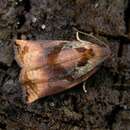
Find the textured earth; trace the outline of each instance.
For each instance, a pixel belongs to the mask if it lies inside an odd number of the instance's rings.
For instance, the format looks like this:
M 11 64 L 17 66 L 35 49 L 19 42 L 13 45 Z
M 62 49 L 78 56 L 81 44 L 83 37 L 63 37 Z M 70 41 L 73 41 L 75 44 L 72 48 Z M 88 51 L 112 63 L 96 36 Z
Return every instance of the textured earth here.
M 0 0 L 0 130 L 130 130 L 130 13 L 130 4 L 129 0 Z M 59 94 L 40 99 L 28 106 L 25 102 L 24 103 L 22 89 L 18 79 L 20 71 L 20 68 L 17 64 L 14 58 L 14 54 L 13 45 L 16 39 L 54 39 L 75 40 L 75 28 L 84 32 L 91 33 L 110 46 L 112 53 L 111 58 L 103 64 L 99 70 L 88 80 L 85 82 L 87 91 L 86 94 L 82 87 L 83 83 L 71 89 Z M 85 39 L 85 35 L 81 38 Z

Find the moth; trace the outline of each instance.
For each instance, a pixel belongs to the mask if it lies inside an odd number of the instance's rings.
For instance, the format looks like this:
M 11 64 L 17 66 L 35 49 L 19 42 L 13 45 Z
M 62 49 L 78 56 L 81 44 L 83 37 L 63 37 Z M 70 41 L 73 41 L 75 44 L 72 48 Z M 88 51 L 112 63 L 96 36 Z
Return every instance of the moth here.
M 99 44 L 92 42 L 88 41 L 84 41 L 79 38 L 78 31 L 77 34 L 77 40 L 73 41 L 59 40 L 43 40 L 39 41 L 23 40 L 16 40 L 16 42 L 14 46 L 15 54 L 15 58 L 18 64 L 21 68 L 21 71 L 19 79 L 22 85 L 24 93 L 26 98 L 25 98 L 27 103 L 31 103 L 40 98 L 43 97 L 58 93 L 75 86 L 80 83 L 86 80 L 94 73 L 95 73 L 98 68 L 103 61 L 107 59 L 110 55 L 110 51 L 109 47 L 105 44 Z M 100 43 L 99 40 L 98 43 Z

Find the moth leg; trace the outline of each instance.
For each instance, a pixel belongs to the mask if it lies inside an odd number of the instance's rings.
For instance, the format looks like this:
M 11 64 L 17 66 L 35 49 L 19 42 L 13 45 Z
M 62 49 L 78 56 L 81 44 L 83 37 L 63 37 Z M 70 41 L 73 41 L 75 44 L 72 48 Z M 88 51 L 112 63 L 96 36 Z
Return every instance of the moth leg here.
M 83 86 L 82 87 L 84 92 L 87 93 L 86 84 L 86 82 L 83 82 Z

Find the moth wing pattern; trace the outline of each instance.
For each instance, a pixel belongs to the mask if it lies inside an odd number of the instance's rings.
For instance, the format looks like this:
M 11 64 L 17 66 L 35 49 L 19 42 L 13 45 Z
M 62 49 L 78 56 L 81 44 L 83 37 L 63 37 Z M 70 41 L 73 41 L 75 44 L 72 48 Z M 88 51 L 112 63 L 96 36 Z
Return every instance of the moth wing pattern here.
M 89 78 L 95 72 L 97 68 L 108 56 L 110 52 L 106 47 L 102 47 L 98 45 L 89 42 L 71 41 L 53 40 L 33 41 L 23 40 L 17 40 L 14 49 L 15 47 L 15 56 L 16 60 L 21 68 L 20 80 L 23 87 L 27 103 L 31 103 L 39 98 L 58 93 L 65 90 L 75 86 L 76 85 Z

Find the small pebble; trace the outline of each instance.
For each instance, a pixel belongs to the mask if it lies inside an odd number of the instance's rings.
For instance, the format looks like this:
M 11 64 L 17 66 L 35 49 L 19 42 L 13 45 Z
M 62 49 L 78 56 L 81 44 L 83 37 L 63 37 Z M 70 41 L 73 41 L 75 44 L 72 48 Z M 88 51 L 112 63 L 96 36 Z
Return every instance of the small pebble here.
M 18 5 L 18 2 L 15 2 L 15 5 Z
M 79 130 L 79 127 L 76 126 L 72 129 L 75 130 Z
M 55 106 L 54 102 L 50 102 L 49 104 L 52 108 L 53 107 Z
M 19 22 L 15 23 L 18 25 L 21 23 Z
M 43 30 L 46 28 L 46 25 L 43 24 L 41 27 Z
M 36 17 L 33 17 L 32 20 L 33 23 L 36 23 L 37 19 Z
M 95 7 L 96 9 L 99 5 L 97 2 L 95 5 Z
M 124 110 L 127 110 L 129 108 L 127 107 L 129 106 L 125 105 L 123 106 Z

